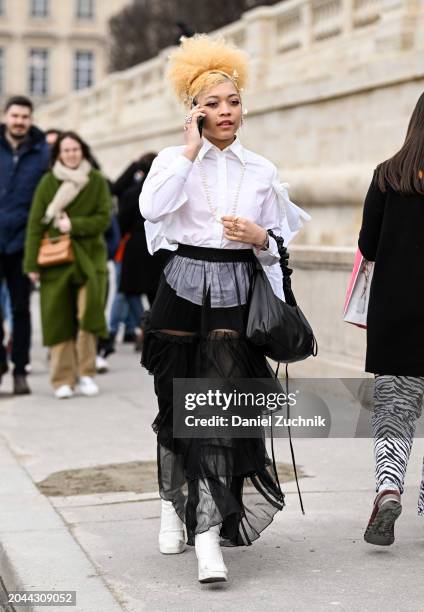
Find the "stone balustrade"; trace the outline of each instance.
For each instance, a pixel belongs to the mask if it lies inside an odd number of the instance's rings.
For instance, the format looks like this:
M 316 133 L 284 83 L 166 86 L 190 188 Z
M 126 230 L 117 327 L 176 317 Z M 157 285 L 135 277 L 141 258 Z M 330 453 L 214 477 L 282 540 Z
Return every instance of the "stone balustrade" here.
M 259 7 L 244 14 L 241 20 L 222 28 L 216 32 L 247 51 L 255 63 L 258 59 L 278 60 L 279 56 L 286 56 L 296 50 L 309 50 L 316 42 L 346 35 L 380 21 L 388 1 L 382 0 L 290 0 L 268 7 Z M 117 126 L 134 122 L 133 108 L 143 106 L 143 114 L 159 110 L 157 102 L 166 92 L 166 61 L 171 49 L 165 49 L 155 58 L 125 71 L 113 74 L 93 88 L 74 93 L 66 98 L 44 106 L 38 111 L 42 120 L 52 123 L 65 120 L 68 126 L 72 123 L 76 128 L 93 121 L 90 131 L 97 135 L 105 131 L 110 120 L 112 125 Z M 256 74 L 256 80 L 264 81 L 260 74 Z M 255 83 L 251 81 L 249 92 L 254 89 Z

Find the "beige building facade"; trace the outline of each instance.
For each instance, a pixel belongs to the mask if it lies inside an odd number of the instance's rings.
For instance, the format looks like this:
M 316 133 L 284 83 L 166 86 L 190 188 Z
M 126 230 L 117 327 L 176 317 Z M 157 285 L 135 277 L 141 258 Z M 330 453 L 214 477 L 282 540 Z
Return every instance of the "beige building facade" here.
M 108 19 L 128 4 L 130 0 L 0 0 L 0 98 L 3 102 L 8 96 L 18 94 L 28 95 L 37 103 L 54 100 L 67 95 L 73 91 L 94 85 L 106 75 L 108 58 Z

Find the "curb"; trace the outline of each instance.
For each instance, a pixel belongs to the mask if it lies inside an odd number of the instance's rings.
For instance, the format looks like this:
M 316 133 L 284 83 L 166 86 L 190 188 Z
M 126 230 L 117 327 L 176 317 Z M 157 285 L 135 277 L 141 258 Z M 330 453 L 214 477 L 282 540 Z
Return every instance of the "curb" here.
M 0 597 L 4 596 L 4 591 L 76 591 L 76 605 L 68 607 L 74 612 L 121 612 L 125 609 L 117 600 L 107 586 L 98 570 L 73 537 L 62 519 L 47 499 L 38 490 L 27 472 L 19 463 L 4 438 L 0 437 Z M 22 610 L 26 612 L 40 612 L 67 607 L 56 604 L 52 606 L 41 605 L 11 606 L 0 603 L 0 610 L 11 612 Z

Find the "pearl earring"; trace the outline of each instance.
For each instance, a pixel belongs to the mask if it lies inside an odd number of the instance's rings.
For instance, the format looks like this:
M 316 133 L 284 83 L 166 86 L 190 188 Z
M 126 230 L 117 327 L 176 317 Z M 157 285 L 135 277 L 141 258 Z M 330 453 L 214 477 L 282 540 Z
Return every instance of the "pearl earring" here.
M 244 108 L 243 113 L 244 116 L 248 114 L 248 110 L 246 108 L 245 110 Z

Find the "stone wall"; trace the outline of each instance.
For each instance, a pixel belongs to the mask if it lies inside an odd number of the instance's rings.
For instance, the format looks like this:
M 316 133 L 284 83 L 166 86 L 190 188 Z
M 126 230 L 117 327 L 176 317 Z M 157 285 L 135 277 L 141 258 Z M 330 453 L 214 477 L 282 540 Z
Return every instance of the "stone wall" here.
M 319 347 L 318 356 L 290 366 L 291 375 L 302 377 L 314 376 L 319 377 L 364 377 L 366 331 L 343 321 L 342 314 L 346 290 L 352 269 L 355 249 L 351 247 L 330 247 L 292 246 L 290 250 L 290 264 L 293 269 L 292 286 L 297 300 L 314 331 Z

